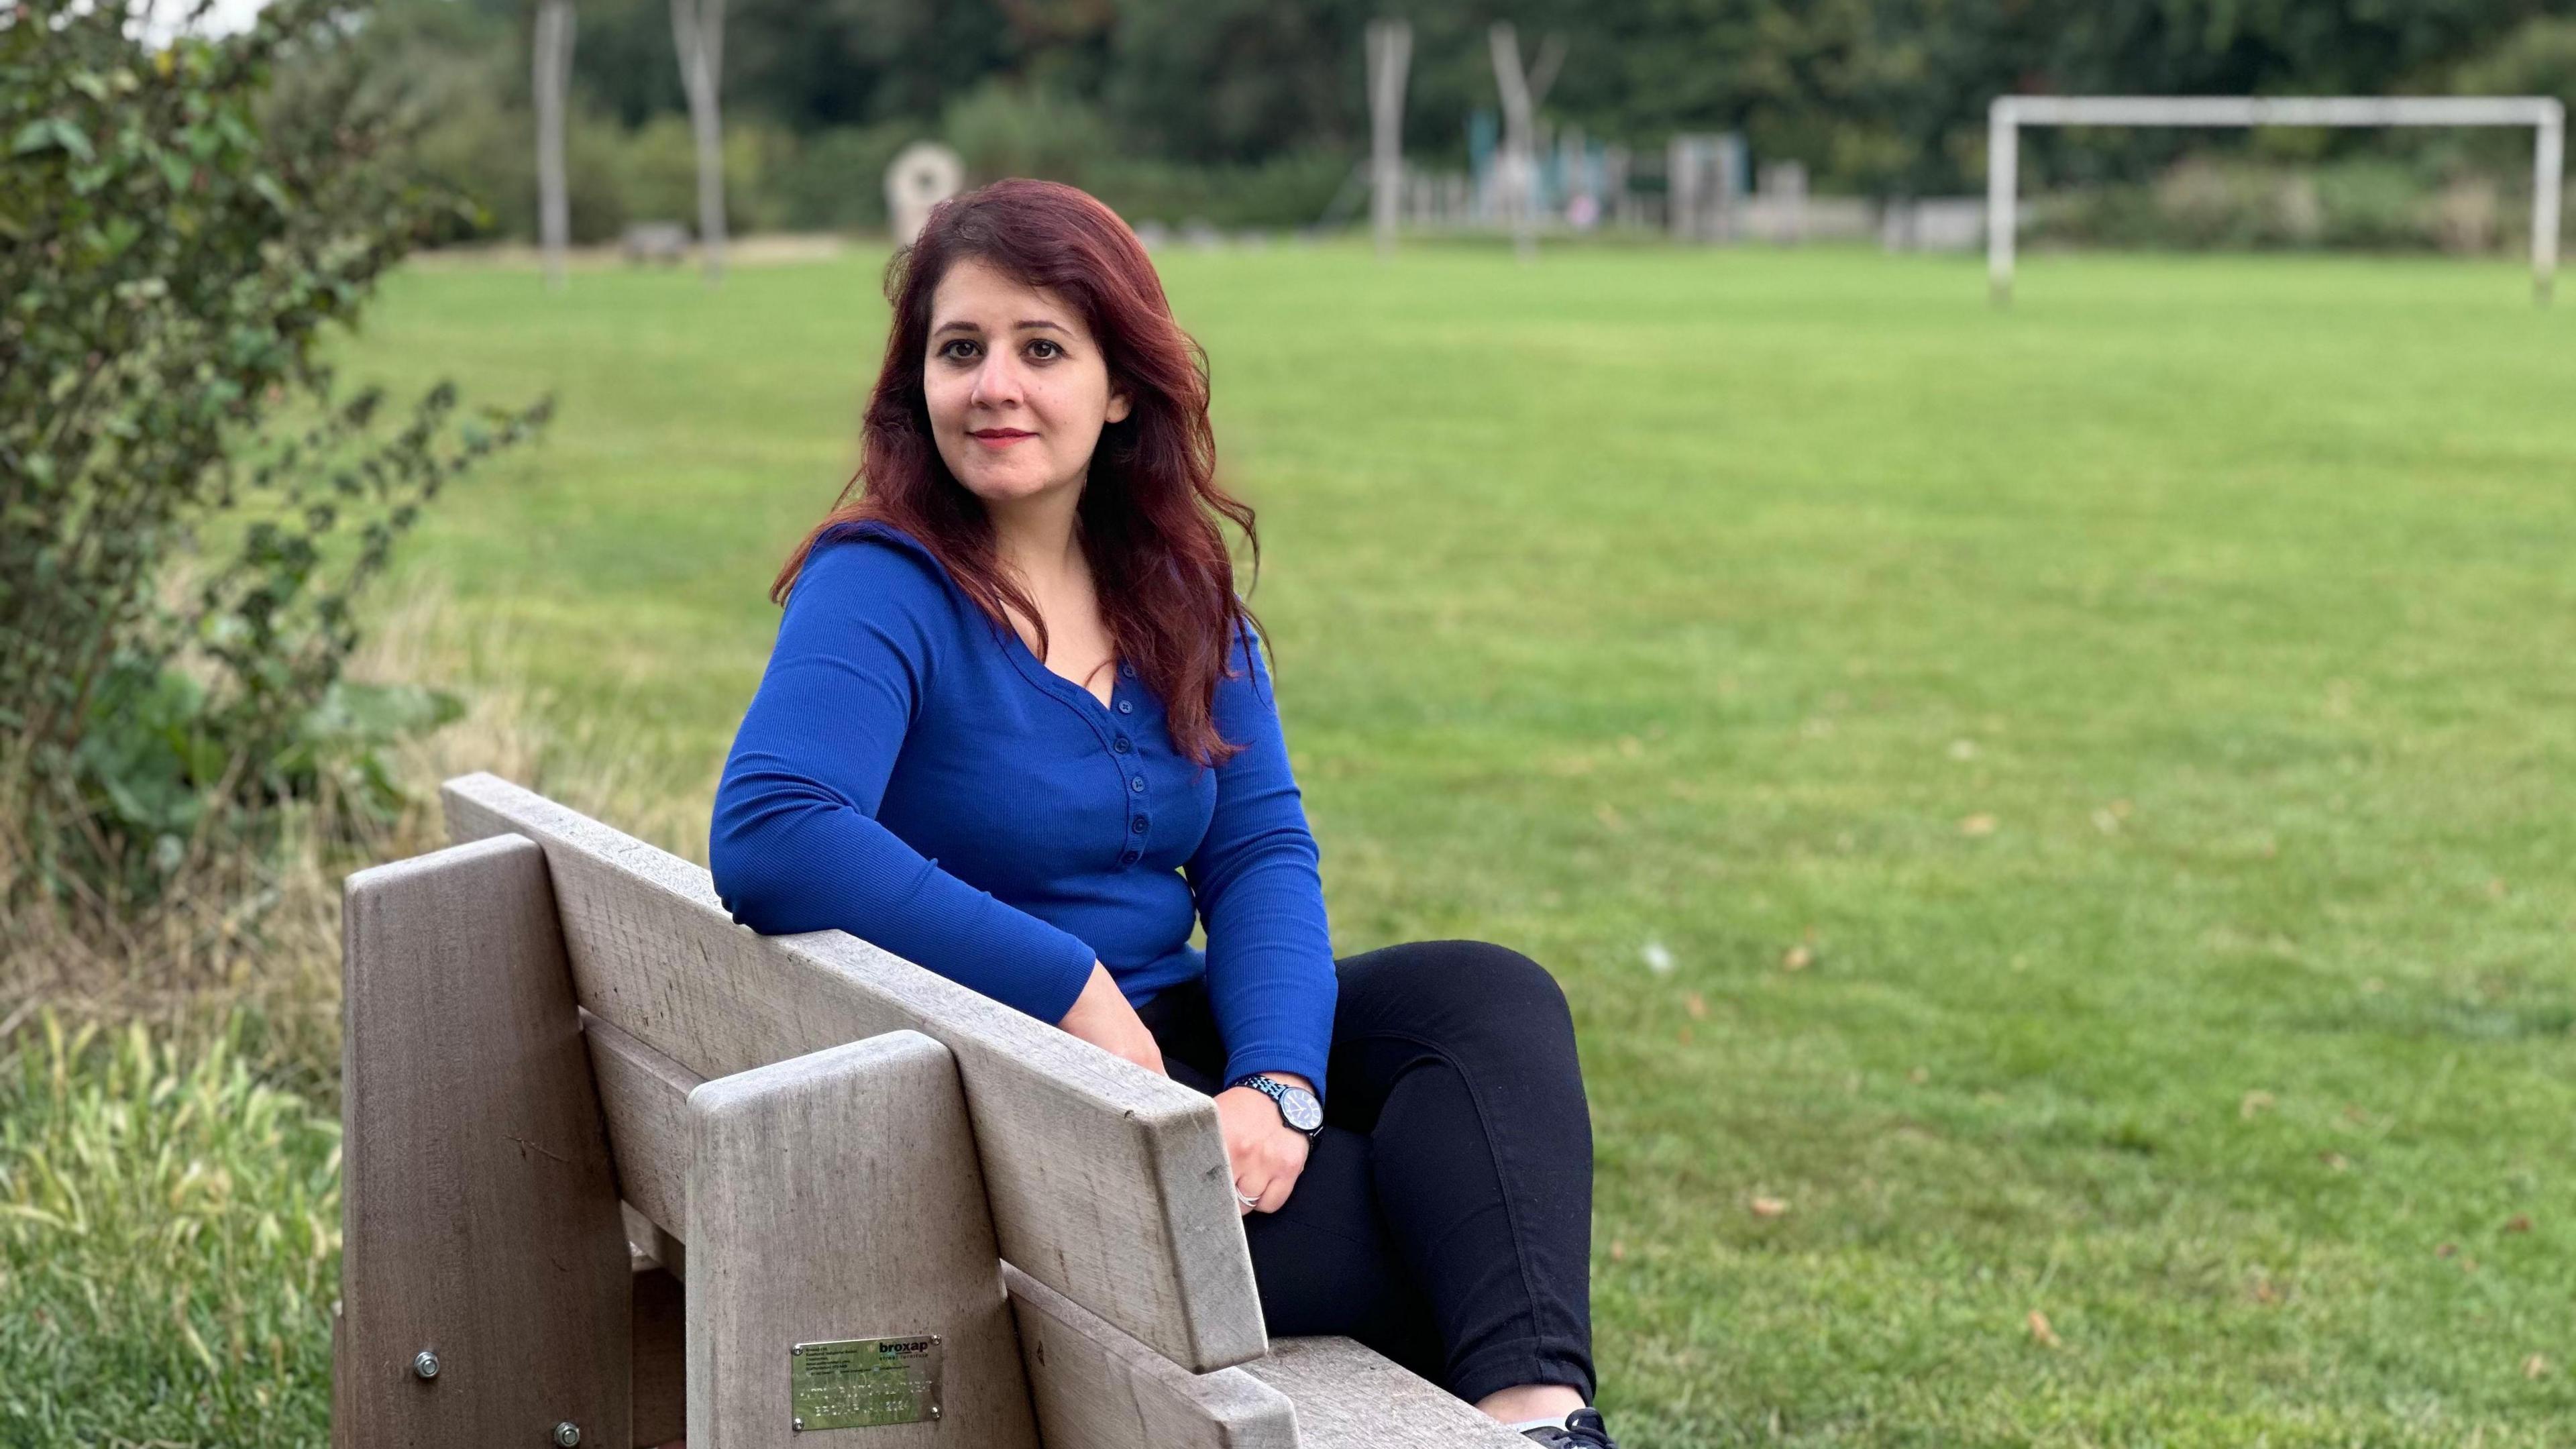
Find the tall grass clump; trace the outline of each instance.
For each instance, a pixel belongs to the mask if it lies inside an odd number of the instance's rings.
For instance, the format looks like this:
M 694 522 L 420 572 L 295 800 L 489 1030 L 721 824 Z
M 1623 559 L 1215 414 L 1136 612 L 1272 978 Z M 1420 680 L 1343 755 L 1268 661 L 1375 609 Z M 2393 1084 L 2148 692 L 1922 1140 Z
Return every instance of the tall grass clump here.
M 132 1023 L 120 1030 L 66 1026 L 49 1013 L 0 1067 L 0 1365 L 0 1442 L 32 1449 L 77 1445 L 256 1445 L 321 1443 L 329 1418 L 330 1324 L 339 1264 L 339 1126 L 301 1098 L 260 1081 L 238 1029 L 171 1038 Z

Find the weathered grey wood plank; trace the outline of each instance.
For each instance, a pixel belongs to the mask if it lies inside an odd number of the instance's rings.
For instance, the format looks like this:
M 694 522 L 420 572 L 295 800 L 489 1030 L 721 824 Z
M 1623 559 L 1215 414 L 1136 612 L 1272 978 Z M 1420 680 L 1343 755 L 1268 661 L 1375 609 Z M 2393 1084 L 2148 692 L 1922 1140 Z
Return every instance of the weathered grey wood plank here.
M 1036 1278 L 1190 1369 L 1207 1371 L 1260 1356 L 1267 1346 L 1219 1126 L 1210 1099 L 839 931 L 764 938 L 733 925 L 704 870 L 490 774 L 451 779 L 443 792 L 451 835 L 463 840 L 516 832 L 537 841 L 547 853 L 581 1005 L 702 1077 L 716 1078 L 897 1029 L 921 1030 L 955 1053 L 1003 1255 Z
M 724 1449 L 786 1449 L 799 1440 L 791 1413 L 790 1349 L 799 1342 L 939 1335 L 945 1356 L 939 1418 L 868 1429 L 870 1449 L 972 1446 L 976 1449 L 1037 1449 L 1038 1443 L 954 1056 L 920 1032 L 897 1031 L 706 1082 L 689 1095 L 693 1151 L 688 1177 L 690 1279 L 686 1290 L 689 1439 Z
M 335 1394 L 346 1411 L 334 1432 L 364 1449 L 548 1443 L 558 1422 L 576 1423 L 589 1444 L 628 1443 L 630 1268 L 600 1113 L 583 1050 L 545 859 L 530 841 L 503 837 L 354 873 L 344 884 L 344 1310 Z M 416 1377 L 413 1356 L 424 1349 L 439 1355 L 435 1379 Z
M 579 1014 L 620 1190 L 625 1201 L 655 1228 L 686 1243 L 686 1175 L 691 1145 L 687 1097 L 703 1078 L 588 1011 Z M 654 1253 L 656 1261 L 675 1268 L 658 1244 L 638 1243 Z
M 1005 1262 L 1001 1273 L 1011 1301 L 1041 1440 L 1050 1449 L 1298 1449 L 1295 1413 L 1287 1398 L 1236 1367 L 1196 1376 Z
M 1284 1393 L 1295 1405 L 1304 1449 L 1373 1449 L 1394 1444 L 1425 1449 L 1530 1449 L 1530 1441 L 1453 1395 L 1351 1339 L 1336 1337 L 1291 1337 L 1274 1340 L 1269 1356 L 1243 1366 L 1241 1371 Z

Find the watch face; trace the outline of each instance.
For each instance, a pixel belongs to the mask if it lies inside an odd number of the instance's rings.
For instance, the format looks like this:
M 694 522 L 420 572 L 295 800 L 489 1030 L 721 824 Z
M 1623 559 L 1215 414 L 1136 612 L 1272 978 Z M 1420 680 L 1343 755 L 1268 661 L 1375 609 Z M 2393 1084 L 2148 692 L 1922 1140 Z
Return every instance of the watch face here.
M 1300 1088 L 1288 1087 L 1281 1093 L 1280 1104 L 1286 1121 L 1298 1131 L 1311 1132 L 1322 1125 L 1323 1117 L 1319 1102 L 1311 1092 Z

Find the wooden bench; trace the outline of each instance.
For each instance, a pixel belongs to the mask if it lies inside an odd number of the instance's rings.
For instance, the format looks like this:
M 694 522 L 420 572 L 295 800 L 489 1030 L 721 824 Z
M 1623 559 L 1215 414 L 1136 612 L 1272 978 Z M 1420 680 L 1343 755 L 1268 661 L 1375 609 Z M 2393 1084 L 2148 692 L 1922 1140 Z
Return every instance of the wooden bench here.
M 443 788 L 451 848 L 353 874 L 345 884 L 344 1287 L 335 1329 L 334 1446 L 655 1445 L 686 1432 L 694 1449 L 969 1446 L 973 1449 L 1284 1449 L 1300 1445 L 1525 1446 L 1527 1440 L 1347 1338 L 1267 1339 L 1212 1100 L 839 931 L 766 938 L 732 924 L 704 870 L 496 777 L 474 774 Z

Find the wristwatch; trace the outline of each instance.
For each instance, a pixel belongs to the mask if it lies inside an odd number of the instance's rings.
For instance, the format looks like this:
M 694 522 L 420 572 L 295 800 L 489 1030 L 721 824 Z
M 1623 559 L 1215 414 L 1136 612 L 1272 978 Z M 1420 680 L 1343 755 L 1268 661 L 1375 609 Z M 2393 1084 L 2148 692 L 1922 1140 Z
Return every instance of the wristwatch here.
M 1319 1100 L 1307 1089 L 1281 1082 L 1265 1074 L 1255 1073 L 1229 1085 L 1250 1087 L 1272 1098 L 1287 1125 L 1312 1139 L 1319 1135 L 1324 1120 Z

